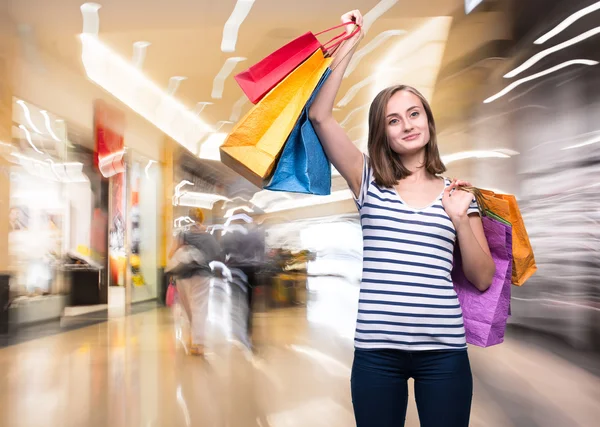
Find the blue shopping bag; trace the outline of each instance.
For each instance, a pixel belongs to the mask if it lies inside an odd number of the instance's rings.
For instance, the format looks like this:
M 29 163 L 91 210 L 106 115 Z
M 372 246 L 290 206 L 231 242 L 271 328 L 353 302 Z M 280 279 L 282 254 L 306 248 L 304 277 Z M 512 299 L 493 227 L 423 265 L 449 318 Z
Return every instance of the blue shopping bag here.
M 272 177 L 268 185 L 263 188 L 270 190 L 319 195 L 329 195 L 331 191 L 331 165 L 325 153 L 317 135 L 308 117 L 308 111 L 317 93 L 331 73 L 331 69 L 328 68 L 323 75 L 308 101 L 287 140 Z

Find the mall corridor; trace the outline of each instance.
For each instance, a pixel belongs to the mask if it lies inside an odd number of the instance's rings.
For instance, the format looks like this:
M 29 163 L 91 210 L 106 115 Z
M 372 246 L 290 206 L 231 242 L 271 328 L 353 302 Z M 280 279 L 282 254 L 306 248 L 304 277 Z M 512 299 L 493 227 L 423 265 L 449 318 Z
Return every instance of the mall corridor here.
M 344 427 L 354 425 L 350 396 L 349 379 L 352 359 L 353 295 L 357 288 L 339 279 L 313 279 L 321 282 L 314 288 L 306 308 L 285 308 L 255 315 L 254 353 L 226 338 L 227 310 L 231 308 L 230 302 L 214 289 L 211 297 L 210 350 L 205 359 L 188 356 L 176 337 L 173 312 L 168 308 L 154 308 L 124 317 L 116 317 L 94 325 L 5 347 L 0 350 L 0 365 L 6 374 L 1 377 L 0 426 L 5 427 L 139 427 L 217 426 L 300 427 Z M 475 380 L 475 393 L 471 427 L 593 427 L 600 416 L 600 379 L 592 364 L 585 369 L 535 344 L 512 337 L 510 333 L 505 344 L 485 349 L 471 348 L 470 353 Z M 418 426 L 416 407 L 410 402 L 407 426 Z

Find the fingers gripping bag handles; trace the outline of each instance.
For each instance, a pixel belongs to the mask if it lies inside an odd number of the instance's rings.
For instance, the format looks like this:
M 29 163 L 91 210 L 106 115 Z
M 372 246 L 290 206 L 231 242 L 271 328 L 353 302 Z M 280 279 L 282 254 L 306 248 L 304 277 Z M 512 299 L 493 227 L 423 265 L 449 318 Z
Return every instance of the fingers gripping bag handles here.
M 352 37 L 361 29 L 357 28 L 350 34 L 342 33 L 324 44 L 318 41 L 317 36 L 352 23 L 345 23 L 315 34 L 308 32 L 288 43 L 246 70 L 236 75 L 235 79 L 250 101 L 255 104 L 259 101 L 285 78 L 318 50 L 322 51 L 324 55 L 328 56 L 344 41 Z

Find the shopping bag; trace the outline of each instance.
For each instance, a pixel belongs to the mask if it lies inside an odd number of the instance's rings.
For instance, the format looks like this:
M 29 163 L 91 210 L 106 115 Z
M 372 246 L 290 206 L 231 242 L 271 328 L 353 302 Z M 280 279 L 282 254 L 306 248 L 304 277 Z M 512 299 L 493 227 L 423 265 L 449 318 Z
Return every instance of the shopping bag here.
M 234 76 L 235 79 L 250 101 L 255 104 L 287 76 L 319 49 L 325 54 L 330 53 L 345 40 L 353 36 L 359 30 L 358 26 L 352 34 L 348 35 L 342 33 L 323 45 L 318 41 L 317 36 L 349 24 L 341 24 L 316 34 L 308 32 L 290 42 L 246 70 Z
M 491 286 L 484 292 L 479 291 L 464 275 L 459 246 L 455 246 L 454 263 L 452 274 L 453 282 L 462 310 L 467 343 L 482 347 L 492 346 L 503 342 L 510 308 L 512 259 L 512 230 L 510 225 L 487 216 L 483 216 L 482 221 L 485 234 L 496 269 Z
M 331 166 L 318 137 L 308 117 L 308 111 L 319 90 L 331 73 L 331 69 L 327 69 L 306 105 L 287 140 L 270 182 L 265 188 L 269 190 L 321 195 L 329 195 L 331 191 Z
M 473 193 L 476 198 L 483 215 L 487 213 L 492 213 L 510 222 L 512 226 L 513 258 L 512 276 L 511 280 L 514 285 L 521 286 L 534 274 L 537 269 L 533 251 L 515 196 L 508 194 L 498 194 L 488 190 L 478 189 L 474 189 Z
M 166 295 L 166 305 L 169 307 L 173 306 L 175 302 L 177 294 L 177 289 L 175 285 L 176 284 L 172 282 L 170 283 L 169 283 Z
M 331 62 L 331 58 L 325 58 L 322 50 L 317 50 L 312 56 L 289 75 L 256 105 L 252 108 L 248 114 L 237 123 L 220 148 L 221 161 L 226 165 L 258 187 L 263 188 L 264 180 L 269 177 L 288 137 L 312 93 Z

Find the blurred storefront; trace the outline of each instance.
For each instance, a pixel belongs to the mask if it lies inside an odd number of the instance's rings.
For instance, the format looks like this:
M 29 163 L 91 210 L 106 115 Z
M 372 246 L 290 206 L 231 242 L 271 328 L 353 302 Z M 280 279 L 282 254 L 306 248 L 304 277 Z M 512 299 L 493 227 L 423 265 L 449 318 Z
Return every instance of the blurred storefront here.
M 27 323 L 60 316 L 64 307 L 78 302 L 71 297 L 78 294 L 79 289 L 74 291 L 67 265 L 76 265 L 79 273 L 85 268 L 91 273 L 94 297 L 91 302 L 102 303 L 102 295 L 106 294 L 100 275 L 101 265 L 97 261 L 106 255 L 102 251 L 92 254 L 90 250 L 91 244 L 93 211 L 107 208 L 101 176 L 93 164 L 93 151 L 88 147 L 91 137 L 70 132 L 64 119 L 31 103 L 18 98 L 13 98 L 12 111 L 12 144 L 4 150 L 4 156 L 8 164 L 6 171 L 10 179 L 9 227 L 8 244 L 8 269 L 11 273 L 11 306 L 16 316 L 10 320 L 16 323 Z
M 110 307 L 124 308 L 134 303 L 157 298 L 157 286 L 159 277 L 158 262 L 159 239 L 161 238 L 159 215 L 161 208 L 162 177 L 160 165 L 157 160 L 126 147 L 125 134 L 126 122 L 125 115 L 121 110 L 101 101 L 95 101 L 94 127 L 97 168 L 109 184 L 108 235 L 108 249 L 109 253 L 107 265 L 109 290 L 108 295 L 108 303 Z

